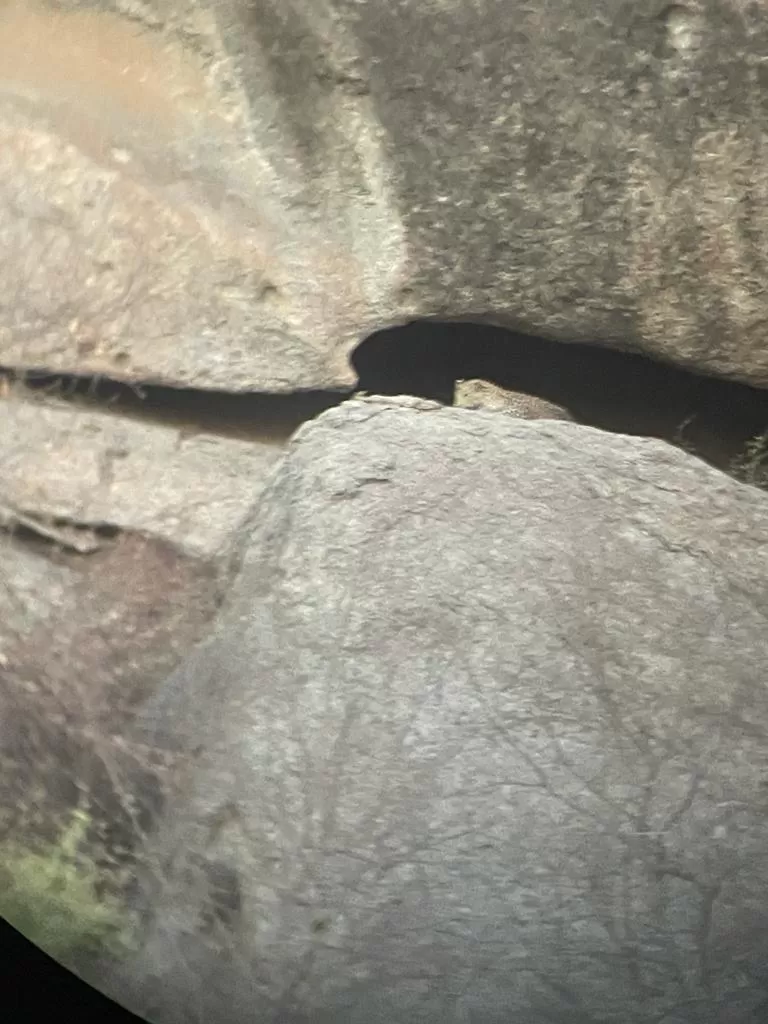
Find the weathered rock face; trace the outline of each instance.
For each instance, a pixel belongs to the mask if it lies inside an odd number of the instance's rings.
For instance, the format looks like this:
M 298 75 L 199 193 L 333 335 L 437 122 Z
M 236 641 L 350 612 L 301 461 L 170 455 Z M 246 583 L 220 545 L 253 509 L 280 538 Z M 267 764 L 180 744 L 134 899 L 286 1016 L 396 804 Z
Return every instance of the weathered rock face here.
M 608 1024 L 745 1024 L 768 1017 L 766 887 L 766 499 L 657 444 L 414 402 L 351 404 L 302 432 L 256 506 L 276 449 L 95 414 L 0 403 L 0 840 L 32 813 L 71 807 L 85 793 L 123 839 L 137 823 L 132 788 L 145 770 L 148 801 L 132 843 L 161 807 L 168 763 L 183 780 L 147 848 L 134 902 L 146 914 L 142 948 L 112 988 L 158 1021 L 383 1021 L 598 1021 Z M 240 393 L 352 387 L 349 353 L 365 334 L 414 318 L 487 321 L 558 341 L 596 341 L 767 386 L 766 323 L 765 20 L 759 5 L 733 0 L 664 4 L 396 0 L 8 0 L 0 19 L 0 366 Z M 654 387 L 630 380 L 634 432 L 674 436 L 691 418 L 671 406 L 656 415 Z M 235 593 L 211 638 L 176 674 L 172 666 L 207 629 L 242 543 L 250 550 Z M 568 372 L 517 354 L 497 376 L 559 390 Z M 579 418 L 603 383 L 593 366 L 565 405 Z M 594 423 L 624 429 L 625 393 L 615 388 Z M 427 384 L 453 385 L 446 360 Z M 131 718 L 146 701 L 142 729 Z
M 381 0 L 221 0 L 214 3 L 62 0 L 54 7 L 39 3 L 6 3 L 0 16 L 0 244 L 5 255 L 0 278 L 0 362 L 14 365 L 233 390 L 347 386 L 354 381 L 346 357 L 368 331 L 419 316 L 484 318 L 561 340 L 586 340 L 632 348 L 699 369 L 768 385 L 764 324 L 768 202 L 764 65 L 768 31 L 760 5 L 733 0 L 700 0 L 672 5 L 605 0 L 559 3 Z
M 147 853 L 147 905 L 142 952 L 110 989 L 156 1022 L 302 1022 L 574 1021 L 610 1024 L 753 1024 L 766 1015 L 768 926 L 763 899 L 768 881 L 768 698 L 765 687 L 768 548 L 767 497 L 657 442 L 609 435 L 573 424 L 519 421 L 495 412 L 443 408 L 414 399 L 347 402 L 300 430 L 265 491 L 241 573 L 211 637 L 173 677 L 146 714 L 147 736 L 170 738 L 188 752 L 186 779 Z
M 199 434 L 115 416 L 99 408 L 85 409 L 36 401 L 0 402 L 0 465 L 3 485 L 0 503 L 40 517 L 58 517 L 71 522 L 139 533 L 170 543 L 187 555 L 213 561 L 226 560 L 239 537 L 239 528 L 251 513 L 269 469 L 280 454 L 277 446 Z
M 126 17 L 67 0 L 53 11 L 44 4 L 7 4 L 2 12 L 4 87 L 0 92 L 0 144 L 3 187 L 0 196 L 0 245 L 6 255 L 0 323 L 0 360 L 3 364 L 233 390 L 323 387 L 335 380 L 352 383 L 345 353 L 386 303 L 399 262 L 396 218 L 368 187 L 361 199 L 347 194 L 341 182 L 313 175 L 283 133 L 277 91 L 265 82 L 256 114 L 245 98 L 241 71 L 223 46 L 215 12 L 200 14 L 196 5 L 120 5 Z M 354 147 L 371 132 L 365 117 L 353 109 L 333 134 L 344 142 L 355 165 Z M 379 164 L 373 143 L 367 157 L 376 178 Z
M 55 835 L 60 822 L 81 800 L 109 837 L 99 850 L 136 840 L 134 806 L 156 805 L 161 795 L 160 764 L 153 751 L 127 742 L 132 715 L 205 632 L 231 579 L 236 548 L 277 449 L 266 445 L 202 435 L 186 437 L 178 430 L 134 422 L 99 411 L 29 400 L 0 402 L 0 722 L 0 866 L 6 861 L 8 836 Z M 0 885 L 0 913 L 6 912 L 5 894 Z

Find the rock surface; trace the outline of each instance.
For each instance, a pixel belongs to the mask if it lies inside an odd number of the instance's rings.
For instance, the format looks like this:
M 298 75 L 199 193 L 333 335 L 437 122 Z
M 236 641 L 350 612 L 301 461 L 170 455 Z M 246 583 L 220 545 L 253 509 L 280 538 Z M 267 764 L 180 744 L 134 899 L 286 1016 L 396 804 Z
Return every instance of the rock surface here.
M 157 786 L 150 778 L 156 759 L 153 752 L 125 743 L 133 714 L 204 633 L 229 584 L 243 525 L 252 513 L 268 470 L 279 451 L 272 446 L 202 435 L 188 436 L 177 430 L 135 422 L 94 409 L 7 399 L 0 401 L 0 837 L 51 828 L 81 798 L 89 801 L 102 826 L 113 832 L 135 830 L 127 810 L 131 802 L 152 799 Z
M 347 355 L 371 330 L 423 316 L 483 319 L 562 341 L 591 341 L 640 351 L 693 368 L 768 385 L 766 260 L 768 245 L 765 70 L 768 29 L 760 5 L 733 0 L 698 0 L 689 4 L 629 4 L 622 0 L 534 3 L 523 0 L 458 0 L 438 5 L 416 0 L 287 0 L 196 2 L 189 0 L 62 0 L 57 4 L 5 3 L 0 18 L 0 242 L 5 256 L 0 274 L 0 363 L 233 391 L 347 387 L 354 383 Z
M 766 889 L 768 882 L 768 698 L 764 684 L 768 642 L 768 498 L 656 441 L 609 435 L 573 424 L 520 421 L 492 412 L 445 408 L 415 399 L 348 401 L 300 430 L 264 493 L 241 573 L 210 637 L 170 679 L 146 715 L 146 735 L 187 749 L 186 775 L 146 854 L 144 946 L 110 990 L 158 1024 L 201 1018 L 212 1024 L 259 1021 L 397 1024 L 434 1022 L 636 1024 L 757 1024 L 768 1008 Z
M 0 467 L 3 476 L 0 504 L 40 518 L 57 518 L 89 527 L 108 527 L 142 534 L 170 543 L 192 557 L 215 559 L 228 557 L 239 536 L 239 528 L 251 512 L 269 470 L 280 454 L 277 446 L 243 441 L 133 421 L 96 408 L 87 410 L 36 401 L 26 402 L 0 401 Z

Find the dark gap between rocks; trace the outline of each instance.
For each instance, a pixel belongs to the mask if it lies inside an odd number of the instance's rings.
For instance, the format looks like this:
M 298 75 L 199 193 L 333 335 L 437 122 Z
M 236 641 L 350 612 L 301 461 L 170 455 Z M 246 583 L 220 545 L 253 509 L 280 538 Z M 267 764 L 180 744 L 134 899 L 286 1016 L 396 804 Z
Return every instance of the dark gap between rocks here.
M 215 390 L 190 389 L 142 383 L 130 384 L 102 376 L 92 377 L 53 373 L 43 370 L 18 371 L 0 367 L 0 379 L 6 382 L 0 393 L 7 398 L 65 402 L 74 406 L 168 427 L 190 434 L 206 433 L 236 439 L 282 445 L 302 423 L 348 397 L 346 392 L 320 390 L 285 394 L 251 392 L 237 393 Z
M 350 359 L 362 390 L 383 394 L 413 394 L 450 404 L 455 379 L 481 377 L 508 389 L 538 396 L 568 409 L 576 421 L 612 432 L 659 438 L 683 448 L 722 469 L 745 478 L 751 475 L 739 461 L 749 460 L 749 446 L 768 429 L 768 391 L 737 382 L 704 376 L 645 357 L 594 345 L 557 342 L 517 333 L 508 329 L 478 323 L 422 321 L 373 333 L 358 346 Z M 755 467 L 754 451 L 751 463 L 757 483 L 768 483 L 768 465 Z
M 109 524 L 86 525 L 67 518 L 59 517 L 44 517 L 23 512 L 18 512 L 0 509 L 0 530 L 12 536 L 17 542 L 45 553 L 51 549 L 66 555 L 90 555 L 101 550 L 118 539 L 121 532 L 119 528 Z
M 638 355 L 597 346 L 556 342 L 485 324 L 469 322 L 418 321 L 378 331 L 363 339 L 349 358 L 362 390 L 383 395 L 411 394 L 451 405 L 455 379 L 479 376 L 511 390 L 527 392 L 567 408 L 577 422 L 613 432 L 659 438 L 691 452 L 723 470 L 760 485 L 768 484 L 768 445 L 754 441 L 768 430 L 768 390 L 694 373 Z M 302 423 L 349 397 L 348 391 L 317 390 L 285 394 L 184 389 L 143 383 L 131 385 L 103 377 L 86 377 L 0 368 L 0 396 L 53 399 L 191 433 L 206 433 L 281 446 Z

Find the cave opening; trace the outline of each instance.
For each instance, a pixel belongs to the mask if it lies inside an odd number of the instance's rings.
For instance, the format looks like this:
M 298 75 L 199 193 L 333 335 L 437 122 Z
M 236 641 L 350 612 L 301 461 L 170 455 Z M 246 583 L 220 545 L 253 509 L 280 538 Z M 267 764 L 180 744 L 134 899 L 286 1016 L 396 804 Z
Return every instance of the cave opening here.
M 574 421 L 606 431 L 661 439 L 684 449 L 719 468 L 761 486 L 768 486 L 768 390 L 731 380 L 708 376 L 643 356 L 599 345 L 554 341 L 479 322 L 428 319 L 377 330 L 363 337 L 348 357 L 360 391 L 382 395 L 413 395 L 451 406 L 456 379 L 481 378 L 507 390 L 540 398 L 566 409 Z M 301 424 L 350 397 L 351 388 L 304 390 L 285 393 L 179 388 L 142 381 L 129 383 L 101 376 L 81 376 L 0 368 L 0 398 L 16 397 L 67 402 L 171 427 L 190 433 L 207 433 L 282 446 Z M 759 462 L 759 473 L 742 471 L 747 463 L 754 469 Z
M 768 429 L 768 391 L 736 381 L 707 376 L 637 354 L 597 345 L 553 341 L 480 322 L 416 321 L 372 333 L 357 346 L 350 359 L 361 390 L 382 395 L 411 394 L 452 405 L 455 380 L 478 377 L 510 390 L 532 395 L 566 408 L 576 422 L 613 432 L 661 439 L 685 449 L 728 472 Z

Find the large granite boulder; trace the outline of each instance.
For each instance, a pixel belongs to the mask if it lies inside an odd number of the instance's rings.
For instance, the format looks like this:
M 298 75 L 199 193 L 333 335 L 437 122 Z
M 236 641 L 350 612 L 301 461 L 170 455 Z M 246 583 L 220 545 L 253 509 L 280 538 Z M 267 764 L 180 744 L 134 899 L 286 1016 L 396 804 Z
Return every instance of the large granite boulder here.
M 300 430 L 264 491 L 240 574 L 212 633 L 145 707 L 141 736 L 181 759 L 180 782 L 144 851 L 133 907 L 144 916 L 137 953 L 101 985 L 158 1024 L 202 1019 L 211 1024 L 262 1021 L 412 1024 L 450 1021 L 609 1024 L 757 1024 L 768 1011 L 766 886 L 768 882 L 768 697 L 765 686 L 768 553 L 768 498 L 657 441 L 612 436 L 570 423 L 521 421 L 497 412 L 444 408 L 414 399 L 347 402 Z
M 768 384 L 766 271 L 765 68 L 768 29 L 759 4 L 722 0 L 667 4 L 618 0 L 536 3 L 519 0 L 460 0 L 436 5 L 417 0 L 219 0 L 202 4 L 191 0 L 61 0 L 5 4 L 0 15 L 0 249 L 0 364 L 230 390 L 288 390 L 351 385 L 348 352 L 369 331 L 416 317 L 484 319 L 563 341 L 590 341 L 641 351 L 703 371 Z

